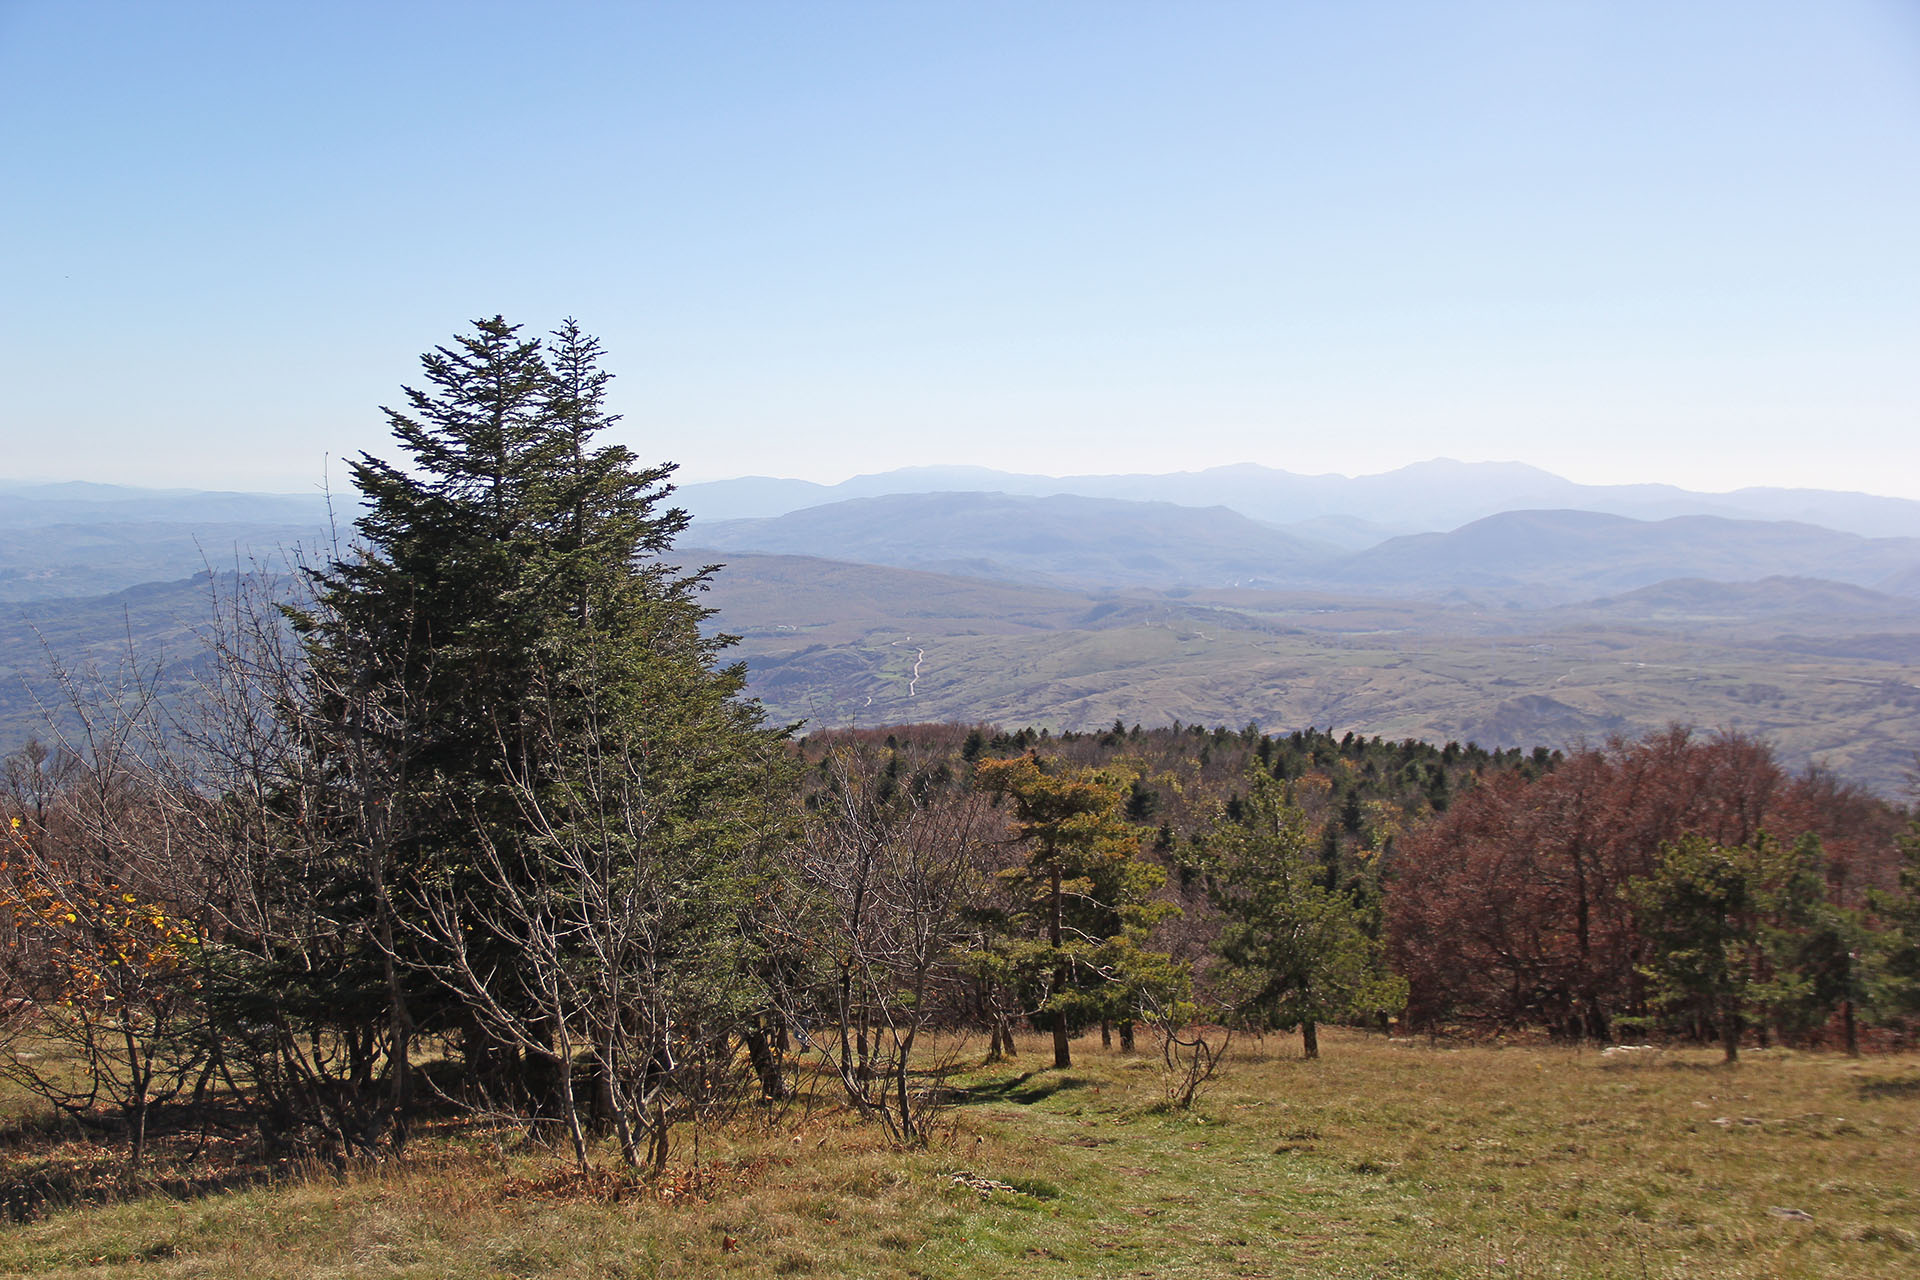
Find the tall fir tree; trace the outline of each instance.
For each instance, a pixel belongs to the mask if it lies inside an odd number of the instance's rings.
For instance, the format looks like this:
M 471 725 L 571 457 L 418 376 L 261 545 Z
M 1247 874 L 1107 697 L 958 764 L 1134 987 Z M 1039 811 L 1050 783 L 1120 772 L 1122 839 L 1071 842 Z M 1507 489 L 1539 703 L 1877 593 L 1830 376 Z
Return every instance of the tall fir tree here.
M 497 315 L 422 357 L 423 387 L 405 389 L 405 409 L 385 409 L 404 462 L 363 455 L 351 468 L 365 505 L 354 551 L 313 573 L 316 606 L 298 616 L 321 716 L 337 721 L 383 824 L 366 892 L 388 921 L 386 950 L 405 961 L 395 997 L 423 1025 L 461 1029 L 473 1084 L 521 1088 L 510 1060 L 560 1014 L 471 989 L 513 969 L 526 941 L 505 924 L 533 894 L 571 894 L 547 913 L 585 910 L 586 886 L 556 887 L 553 854 L 575 869 L 592 843 L 598 875 L 634 877 L 638 861 L 673 865 L 680 907 L 698 901 L 700 937 L 740 936 L 726 915 L 743 903 L 760 834 L 778 807 L 780 754 L 756 704 L 743 701 L 744 668 L 718 663 L 727 638 L 705 634 L 698 595 L 712 569 L 687 572 L 661 559 L 688 518 L 666 505 L 673 466 L 639 467 L 629 449 L 596 441 L 610 424 L 599 344 L 570 320 L 544 344 Z M 524 1016 L 534 1029 L 492 1035 L 477 1008 L 493 1019 Z M 461 937 L 447 937 L 448 912 L 459 915 Z

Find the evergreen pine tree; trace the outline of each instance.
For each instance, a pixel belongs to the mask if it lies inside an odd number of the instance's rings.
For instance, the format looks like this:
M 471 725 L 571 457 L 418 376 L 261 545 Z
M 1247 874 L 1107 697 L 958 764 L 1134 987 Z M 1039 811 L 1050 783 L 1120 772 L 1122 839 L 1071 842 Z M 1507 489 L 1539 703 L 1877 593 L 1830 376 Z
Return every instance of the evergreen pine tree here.
M 1920 822 L 1916 822 L 1899 841 L 1902 861 L 1898 874 L 1898 893 L 1875 893 L 1872 898 L 1874 908 L 1884 922 L 1886 931 L 1879 939 L 1880 960 L 1884 967 L 1890 1005 L 1909 1016 L 1920 1015 Z
M 1723 846 L 1691 834 L 1664 848 L 1653 875 L 1628 882 L 1628 893 L 1639 913 L 1653 958 L 1642 971 L 1651 984 L 1650 1002 L 1658 1009 L 1690 1019 L 1718 1034 L 1727 1063 L 1736 1062 L 1755 982 L 1754 956 L 1758 952 L 1762 925 L 1763 861 L 1770 856 L 1770 846 Z
M 1009 799 L 1013 812 L 1013 835 L 1028 851 L 1027 861 L 1004 874 L 1023 900 L 1021 914 L 1045 936 L 1006 947 L 1007 968 L 1046 992 L 1043 1014 L 1052 1034 L 1056 1068 L 1071 1068 L 1070 1035 L 1081 1026 L 1100 1018 L 1130 1019 L 1130 976 L 1159 972 L 1163 958 L 1145 949 L 1150 928 L 1174 909 L 1149 897 L 1164 882 L 1164 871 L 1139 857 L 1141 831 L 1121 817 L 1126 793 L 1116 781 L 1091 771 L 1061 769 L 1031 752 L 1010 759 L 981 761 L 975 768 L 976 786 Z
M 727 638 L 704 634 L 698 596 L 711 570 L 688 572 L 661 560 L 688 518 L 664 506 L 673 466 L 638 467 L 630 450 L 595 440 L 611 424 L 599 344 L 570 320 L 543 345 L 497 315 L 422 357 L 423 388 L 405 388 L 405 410 L 386 409 L 404 464 L 363 455 L 351 467 L 365 504 L 354 552 L 313 573 L 316 606 L 294 618 L 305 640 L 316 707 L 353 746 L 384 822 L 370 893 L 409 974 L 397 998 L 419 1022 L 462 1030 L 472 1083 L 516 1089 L 515 1044 L 536 1059 L 556 1017 L 530 987 L 513 996 L 528 909 L 549 921 L 593 911 L 592 902 L 637 901 L 579 881 L 586 868 L 604 880 L 645 880 L 663 917 L 646 926 L 656 953 L 676 945 L 666 936 L 741 937 L 728 913 L 743 908 L 763 822 L 779 805 L 779 753 L 756 705 L 741 700 L 745 668 L 717 664 Z M 733 964 L 725 949 L 702 944 L 688 955 Z M 683 994 L 704 969 L 688 960 Z M 503 974 L 498 991 L 476 989 Z
M 1314 852 L 1305 815 L 1289 799 L 1284 785 L 1254 770 L 1239 821 L 1223 823 L 1209 850 L 1213 857 L 1212 896 L 1225 921 L 1215 949 L 1226 964 L 1225 984 L 1237 990 L 1238 1019 L 1261 1030 L 1300 1028 L 1305 1057 L 1317 1058 L 1319 1023 L 1360 1014 L 1390 1012 L 1405 1005 L 1406 983 L 1387 972 L 1380 946 L 1365 930 L 1361 911 L 1345 893 L 1330 883 Z

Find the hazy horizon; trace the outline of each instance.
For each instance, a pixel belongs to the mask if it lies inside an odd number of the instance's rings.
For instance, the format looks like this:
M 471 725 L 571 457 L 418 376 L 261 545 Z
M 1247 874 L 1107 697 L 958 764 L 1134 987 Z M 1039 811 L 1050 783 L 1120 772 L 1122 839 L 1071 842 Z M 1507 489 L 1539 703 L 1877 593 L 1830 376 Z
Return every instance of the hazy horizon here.
M 1435 464 L 1448 465 L 1523 468 L 1577 484 L 1587 483 L 1519 459 L 1491 459 L 1475 462 L 1438 455 L 1375 471 L 1300 471 L 1245 461 L 1161 472 L 1115 471 L 1042 472 L 950 462 L 909 463 L 879 471 L 854 472 L 825 478 L 744 472 L 729 475 L 689 476 L 682 467 L 671 480 L 676 488 L 741 481 L 800 482 L 830 488 L 856 480 L 905 472 L 986 471 L 1009 476 L 1060 480 L 1202 475 L 1213 472 L 1258 468 L 1308 479 L 1361 480 L 1382 477 Z M 340 484 L 329 488 L 317 481 L 311 487 L 242 489 L 222 486 L 138 484 L 75 475 L 29 476 L 0 474 L 0 488 L 77 485 L 93 485 L 147 492 L 218 493 L 256 494 L 281 497 L 315 496 L 349 487 L 343 466 L 336 468 Z M 1697 489 L 1663 480 L 1650 479 L 1600 483 L 1592 487 L 1671 487 L 1706 496 L 1724 496 L 1748 488 L 1773 488 L 1919 501 L 1899 494 L 1865 489 L 1834 489 L 1810 485 L 1757 485 L 1726 489 Z

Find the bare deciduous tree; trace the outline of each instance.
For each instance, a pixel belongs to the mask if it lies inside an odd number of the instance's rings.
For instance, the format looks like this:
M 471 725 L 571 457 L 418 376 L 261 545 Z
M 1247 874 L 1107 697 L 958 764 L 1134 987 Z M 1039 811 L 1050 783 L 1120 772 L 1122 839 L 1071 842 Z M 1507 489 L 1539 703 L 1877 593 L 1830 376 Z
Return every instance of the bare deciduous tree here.
M 823 763 L 824 780 L 804 849 L 804 868 L 821 920 L 829 962 L 820 1005 L 831 1027 L 812 1041 L 840 1077 L 848 1099 L 861 1113 L 879 1119 L 897 1142 L 924 1142 L 925 1122 L 938 1093 L 915 1085 L 915 1054 L 930 1026 L 957 1023 L 964 990 L 955 958 L 978 937 L 964 910 L 979 892 L 981 856 L 999 825 L 985 797 L 933 768 L 903 768 L 898 751 L 883 763 L 847 744 L 836 747 Z

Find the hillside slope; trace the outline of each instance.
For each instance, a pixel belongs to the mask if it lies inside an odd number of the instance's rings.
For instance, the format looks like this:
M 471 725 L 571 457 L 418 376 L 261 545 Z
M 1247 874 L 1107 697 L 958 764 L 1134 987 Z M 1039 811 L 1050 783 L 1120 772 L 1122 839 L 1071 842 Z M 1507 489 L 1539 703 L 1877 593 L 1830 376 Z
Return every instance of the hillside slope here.
M 1794 522 L 1735 520 L 1701 515 L 1646 522 L 1592 511 L 1508 511 L 1447 532 L 1398 537 L 1327 567 L 1324 582 L 1405 595 L 1464 589 L 1497 592 L 1509 599 L 1537 606 L 1602 597 L 1679 577 L 1733 582 L 1775 577 L 1815 578 L 1871 588 L 1920 567 L 1920 538 L 1869 538 Z
M 1229 510 L 1063 496 L 1035 497 L 988 493 L 943 493 L 858 499 L 806 509 L 773 519 L 696 524 L 688 538 L 723 550 L 804 555 L 1070 587 L 1215 585 L 1291 579 L 1305 567 L 1332 560 L 1336 550 L 1261 524 Z

